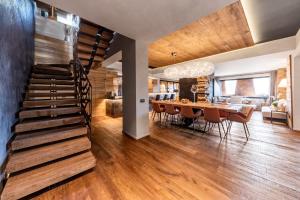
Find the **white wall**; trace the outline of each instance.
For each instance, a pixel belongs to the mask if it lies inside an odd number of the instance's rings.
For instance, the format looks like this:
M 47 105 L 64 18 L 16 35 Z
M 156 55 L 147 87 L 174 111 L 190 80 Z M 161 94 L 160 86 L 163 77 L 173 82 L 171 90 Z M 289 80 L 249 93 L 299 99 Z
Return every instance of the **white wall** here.
M 250 58 L 241 59 L 237 60 L 220 63 L 217 63 L 215 69 L 215 76 L 225 76 L 234 75 L 245 74 L 254 73 L 265 72 L 274 70 L 287 66 L 288 62 L 288 57 L 291 53 L 291 51 L 285 51 L 287 52 L 283 52 L 267 55 Z
M 299 30 L 296 36 L 296 49 L 292 56 L 292 86 L 293 98 L 292 96 L 293 102 L 293 129 L 296 130 L 300 131 L 300 88 L 299 90 L 300 82 L 300 30 Z

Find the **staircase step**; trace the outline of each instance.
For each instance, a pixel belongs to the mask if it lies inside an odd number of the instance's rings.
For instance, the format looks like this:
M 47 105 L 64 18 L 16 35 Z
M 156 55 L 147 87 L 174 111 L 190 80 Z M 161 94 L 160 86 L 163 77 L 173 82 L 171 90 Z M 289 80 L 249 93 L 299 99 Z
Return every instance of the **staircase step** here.
M 77 50 L 82 52 L 91 53 L 93 49 L 91 46 L 86 45 L 82 44 L 78 44 L 77 46 Z
M 45 85 L 47 86 L 43 85 L 36 85 L 30 84 L 28 87 L 29 90 L 74 90 L 75 88 L 75 86 L 69 86 L 71 85 L 65 86 L 59 86 L 53 85 L 49 86 Z
M 34 93 L 29 91 L 29 92 L 26 93 L 26 97 L 30 98 L 35 97 L 50 97 L 48 98 L 53 97 L 73 97 L 77 94 L 74 92 L 57 92 L 53 93 L 47 92 L 36 92 Z
M 38 64 L 34 66 L 35 68 L 35 66 L 40 67 L 47 67 L 45 68 L 52 67 L 50 68 L 54 67 L 68 70 L 70 69 L 70 65 L 68 64 Z
M 60 75 L 71 76 L 72 74 L 72 73 L 68 71 L 64 71 L 51 69 L 43 69 L 38 67 L 34 67 L 32 71 L 33 73 L 38 74 L 54 75 Z
M 51 85 L 49 84 L 62 85 L 74 85 L 74 80 L 57 80 L 41 79 L 30 79 L 30 83 L 33 84 L 46 84 Z
M 96 42 L 97 41 L 89 36 L 83 35 L 79 35 L 78 40 L 79 43 L 82 44 L 91 46 L 95 45 Z M 102 40 L 101 39 L 98 45 L 98 47 L 100 47 L 106 49 L 109 45 L 110 44 L 106 41 Z
M 58 141 L 87 134 L 87 128 L 83 126 L 79 125 L 72 125 L 72 126 L 50 129 L 52 130 L 37 131 L 26 134 L 18 134 L 12 142 L 11 147 L 13 151 L 44 144 Z
M 40 74 L 38 74 L 32 73 L 31 76 L 31 78 L 42 79 L 49 79 L 64 80 L 73 80 L 75 79 L 71 76 L 57 75 Z
M 76 106 L 74 107 L 68 107 L 54 108 L 50 108 L 36 109 L 24 110 L 19 113 L 19 118 L 22 119 L 38 117 L 52 116 L 54 115 L 56 116 L 70 114 L 78 113 L 81 111 L 80 107 Z
M 76 99 L 63 99 L 61 100 L 34 100 L 30 101 L 26 100 L 23 102 L 23 108 L 30 108 L 43 107 L 60 106 L 71 105 L 78 104 L 78 100 Z
M 74 139 L 70 140 L 45 146 L 19 152 L 14 152 L 9 159 L 5 169 L 7 173 L 12 173 L 20 171 L 26 169 L 55 160 L 61 158 L 90 149 L 91 147 L 91 143 L 87 137 L 81 137 Z
M 84 117 L 80 115 L 78 116 L 68 116 L 53 118 L 38 120 L 24 120 L 23 122 L 19 123 L 15 126 L 15 132 L 17 133 L 36 130 L 47 128 L 51 128 L 66 125 L 75 124 L 80 123 L 84 121 Z
M 33 170 L 26 172 L 16 176 L 10 177 L 7 182 L 1 196 L 1 199 L 10 200 L 17 199 L 21 198 L 45 188 L 54 184 L 60 182 L 69 178 L 75 175 L 79 174 L 92 168 L 96 165 L 96 161 L 94 157 L 91 152 L 87 152 L 49 165 Z
M 41 70 L 48 70 L 52 71 L 50 70 L 62 72 L 67 72 L 69 73 L 71 68 L 70 67 L 69 65 L 68 68 L 64 67 L 53 66 L 49 65 L 36 65 L 32 68 L 34 69 Z
M 104 58 L 101 56 L 95 56 L 94 59 L 94 61 L 100 62 L 104 61 Z

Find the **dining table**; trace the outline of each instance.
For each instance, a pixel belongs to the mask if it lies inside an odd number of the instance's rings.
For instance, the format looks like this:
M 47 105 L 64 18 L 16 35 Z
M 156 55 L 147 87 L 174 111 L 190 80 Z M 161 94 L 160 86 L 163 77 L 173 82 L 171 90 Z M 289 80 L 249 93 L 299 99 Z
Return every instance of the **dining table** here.
M 238 105 L 226 103 L 220 103 L 200 102 L 193 102 L 187 101 L 189 102 L 184 102 L 173 100 L 154 100 L 150 101 L 153 103 L 157 103 L 162 106 L 169 104 L 170 106 L 170 104 L 180 109 L 182 107 L 187 106 L 192 107 L 192 109 L 196 111 L 199 110 L 203 110 L 206 108 L 216 108 L 223 111 L 231 113 L 237 113 L 241 112 L 242 106 L 243 105 Z M 174 124 L 172 125 L 180 126 L 184 126 L 185 128 L 189 128 L 189 125 L 193 122 L 190 120 L 186 119 L 185 121 L 184 119 L 184 124 Z M 202 132 L 204 131 L 202 130 L 196 130 Z

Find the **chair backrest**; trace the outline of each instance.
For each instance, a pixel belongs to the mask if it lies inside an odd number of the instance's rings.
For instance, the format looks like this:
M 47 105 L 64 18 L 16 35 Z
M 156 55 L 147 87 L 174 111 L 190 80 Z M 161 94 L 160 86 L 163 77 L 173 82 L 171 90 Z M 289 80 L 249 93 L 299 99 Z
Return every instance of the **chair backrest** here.
M 153 109 L 155 112 L 161 112 L 161 109 L 159 103 L 152 103 Z
M 168 94 L 165 94 L 163 100 L 168 100 L 169 98 L 168 99 Z
M 205 108 L 204 111 L 204 119 L 209 122 L 217 123 L 221 121 L 220 116 L 219 110 L 216 108 Z
M 189 118 L 194 118 L 194 114 L 193 109 L 191 106 L 182 106 L 180 110 L 180 114 L 184 117 Z
M 247 122 L 250 121 L 251 118 L 254 111 L 254 108 L 253 107 L 249 107 L 248 111 L 246 115 L 246 118 Z
M 170 100 L 174 100 L 175 98 L 175 94 L 171 94 L 170 99 Z
M 175 113 L 175 109 L 174 105 L 170 104 L 166 104 L 165 107 L 165 112 L 169 114 L 174 114 Z
M 154 99 L 158 101 L 159 99 L 160 101 L 160 95 L 159 94 L 155 96 L 157 97 Z

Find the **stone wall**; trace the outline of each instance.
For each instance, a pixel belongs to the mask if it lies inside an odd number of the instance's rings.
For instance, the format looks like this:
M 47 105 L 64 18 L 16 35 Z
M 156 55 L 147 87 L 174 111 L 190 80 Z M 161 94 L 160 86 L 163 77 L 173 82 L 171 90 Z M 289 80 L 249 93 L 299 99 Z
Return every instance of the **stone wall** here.
M 27 80 L 33 63 L 34 53 L 34 8 L 33 1 L 29 0 L 0 0 L 0 25 L 1 29 L 0 34 L 0 98 L 0 161 L 1 167 L 7 156 L 7 143 L 12 135 L 12 128 L 16 121 L 16 113 L 18 112 Z

